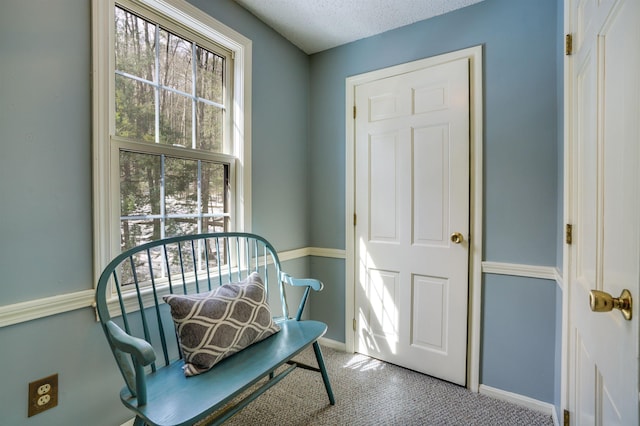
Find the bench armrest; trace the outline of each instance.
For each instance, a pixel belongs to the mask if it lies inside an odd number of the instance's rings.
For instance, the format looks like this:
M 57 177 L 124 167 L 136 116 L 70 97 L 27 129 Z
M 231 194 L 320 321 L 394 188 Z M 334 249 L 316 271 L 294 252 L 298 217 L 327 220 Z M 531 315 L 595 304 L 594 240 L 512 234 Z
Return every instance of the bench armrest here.
M 316 291 L 321 291 L 324 286 L 322 282 L 316 279 L 306 278 L 295 278 L 284 272 L 281 272 L 281 279 L 286 283 L 292 286 L 301 287 L 309 287 Z
M 145 405 L 147 401 L 147 391 L 144 367 L 153 363 L 156 358 L 155 352 L 152 346 L 146 341 L 128 334 L 112 321 L 108 321 L 105 325 L 110 341 L 114 348 L 114 355 L 125 380 L 130 393 L 137 397 L 137 401 L 139 406 Z M 124 354 L 129 354 L 133 362 L 133 370 L 125 359 Z
M 321 291 L 324 286 L 322 282 L 316 279 L 306 278 L 295 278 L 284 272 L 281 272 L 281 280 L 286 283 L 292 286 L 297 287 L 305 287 L 304 293 L 301 299 L 296 316 L 296 320 L 301 320 L 302 315 L 311 288 L 316 291 Z
M 143 366 L 146 366 L 152 363 L 156 358 L 155 352 L 152 346 L 146 341 L 128 334 L 112 321 L 108 321 L 106 325 L 113 344 L 118 350 L 129 354 L 134 358 L 136 362 Z

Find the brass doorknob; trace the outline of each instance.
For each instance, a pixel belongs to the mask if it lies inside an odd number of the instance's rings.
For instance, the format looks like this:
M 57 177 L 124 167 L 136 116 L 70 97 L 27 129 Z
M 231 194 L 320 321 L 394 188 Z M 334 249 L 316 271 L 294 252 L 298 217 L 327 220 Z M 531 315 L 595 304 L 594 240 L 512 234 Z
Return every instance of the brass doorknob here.
M 464 238 L 462 234 L 458 232 L 454 232 L 451 236 L 450 238 L 452 242 L 456 244 L 460 244 L 463 242 Z
M 616 298 L 605 292 L 597 290 L 591 290 L 589 295 L 590 303 L 590 307 L 593 312 L 608 312 L 614 309 L 619 309 L 626 320 L 631 320 L 632 316 L 632 299 L 631 294 L 628 289 L 624 289 L 621 294 L 620 297 Z

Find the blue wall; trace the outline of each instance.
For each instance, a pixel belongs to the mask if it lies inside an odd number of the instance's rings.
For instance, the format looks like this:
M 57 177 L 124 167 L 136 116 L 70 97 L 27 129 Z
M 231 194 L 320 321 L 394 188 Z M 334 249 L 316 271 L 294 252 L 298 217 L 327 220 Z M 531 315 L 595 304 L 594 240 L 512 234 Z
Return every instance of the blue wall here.
M 87 289 L 92 267 L 91 216 L 91 99 L 89 95 L 90 45 L 90 1 L 67 1 L 54 8 L 43 2 L 4 2 L 0 22 L 0 122 L 3 153 L 0 157 L 0 232 L 3 239 L 0 267 L 2 274 L 2 305 Z
M 310 129 L 309 166 L 311 174 L 310 199 L 311 246 L 343 249 L 345 244 L 345 79 L 350 76 L 473 46 L 483 45 L 484 56 L 484 260 L 501 262 L 555 267 L 557 261 L 558 147 L 558 76 L 557 71 L 558 9 L 556 0 L 486 0 L 473 6 L 326 51 L 311 56 Z M 483 348 L 481 371 L 483 384 L 515 392 L 548 402 L 554 402 L 555 307 L 556 295 L 549 281 L 486 275 L 483 284 L 484 299 L 482 336 Z M 311 265 L 312 274 L 325 281 L 325 296 L 311 301 L 312 315 L 332 325 L 327 336 L 344 342 L 344 279 L 333 279 L 345 264 L 342 260 L 324 259 Z M 511 307 L 526 303 L 528 295 L 537 297 L 541 305 L 530 309 L 528 315 L 515 318 L 510 317 Z M 500 342 L 506 330 L 504 320 L 523 332 L 509 335 L 513 340 L 499 351 L 489 350 L 495 342 Z M 537 369 L 519 359 L 526 353 L 541 354 L 545 362 L 535 362 Z M 494 291 L 498 282 L 507 283 L 508 293 Z M 514 365 L 507 371 L 500 371 L 501 365 Z
M 307 55 L 287 41 L 276 32 L 259 21 L 251 14 L 230 0 L 189 0 L 187 1 L 253 41 L 252 133 L 252 190 L 253 216 L 252 231 L 265 236 L 280 251 L 306 247 L 308 240 L 309 218 L 308 209 L 307 148 L 309 89 L 309 60 Z
M 253 40 L 252 132 L 253 136 L 253 230 L 268 237 L 280 251 L 309 246 L 344 249 L 345 185 L 345 77 L 482 43 L 485 55 L 485 260 L 552 266 L 557 263 L 558 156 L 556 46 L 556 4 L 554 0 L 488 0 L 465 9 L 308 57 L 231 0 L 189 0 L 193 4 Z M 0 214 L 2 294 L 0 306 L 92 288 L 91 139 L 90 0 L 27 1 L 5 0 L 0 18 L 0 124 L 4 152 L 0 157 Z M 122 383 L 91 308 L 0 328 L 0 424 L 33 426 L 59 424 L 119 425 L 129 417 L 115 391 Z M 557 336 L 558 307 L 549 281 L 486 275 L 482 377 L 485 384 L 552 402 L 555 382 L 553 359 Z M 344 342 L 344 260 L 313 258 L 289 262 L 285 267 L 295 273 L 309 273 L 324 280 L 326 289 L 311 301 L 311 315 L 330 324 L 329 337 Z M 60 402 L 56 408 L 27 420 L 27 382 L 59 372 Z M 515 335 L 513 347 L 491 352 L 487 347 L 504 333 L 510 307 L 531 298 L 539 300 L 540 311 L 529 307 L 515 325 L 527 334 Z M 531 368 L 514 368 L 510 377 L 501 376 L 500 365 L 516 363 L 524 350 L 529 348 L 549 362 L 536 371 Z
M 0 17 L 0 123 L 3 153 L 0 157 L 0 236 L 0 273 L 3 279 L 0 306 L 92 288 L 91 117 L 91 0 L 28 1 L 4 0 Z M 307 160 L 309 57 L 230 0 L 192 2 L 219 20 L 253 40 L 253 98 L 252 102 L 253 158 L 253 230 L 266 236 L 281 250 L 305 247 L 308 239 Z M 131 416 L 119 401 L 118 392 L 123 383 L 91 308 L 0 328 L 0 425 L 120 425 Z M 59 406 L 27 419 L 27 383 L 54 373 L 59 373 Z M 284 265 L 294 273 L 305 274 L 308 270 L 308 259 L 301 259 Z
M 310 158 L 311 178 L 311 242 L 314 246 L 344 248 L 345 114 L 345 78 L 373 70 L 478 45 L 484 45 L 485 133 L 485 255 L 488 260 L 539 265 L 555 265 L 557 168 L 556 63 L 556 0 L 486 0 L 472 6 L 311 56 Z
M 481 346 L 481 372 L 480 383 L 499 389 L 530 397 L 542 401 L 553 403 L 555 388 L 555 370 L 556 306 L 555 301 L 557 284 L 552 281 L 529 278 L 515 278 L 508 276 L 486 274 L 484 278 L 482 319 L 483 323 L 483 334 Z

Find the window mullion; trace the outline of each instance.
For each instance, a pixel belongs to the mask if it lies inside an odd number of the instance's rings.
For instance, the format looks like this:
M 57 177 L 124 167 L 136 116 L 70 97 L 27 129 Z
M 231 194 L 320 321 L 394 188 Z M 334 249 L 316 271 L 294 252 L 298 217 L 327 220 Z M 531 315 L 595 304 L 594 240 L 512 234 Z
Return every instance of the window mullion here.
M 197 99 L 197 93 L 196 88 L 197 84 L 196 77 L 197 72 L 196 53 L 196 44 L 191 42 L 192 50 L 192 148 L 195 149 L 197 148 Z
M 203 208 L 202 203 L 203 205 L 202 194 L 202 161 L 198 159 L 197 164 L 197 208 L 198 218 L 197 223 L 198 229 L 198 233 L 202 233 L 202 216 Z
M 158 25 L 155 25 L 155 56 L 154 60 L 155 64 L 155 74 L 154 78 L 155 86 L 154 92 L 155 94 L 155 143 L 160 143 L 160 75 L 160 45 L 159 47 L 160 39 L 160 29 Z
M 197 90 L 197 82 L 196 78 L 197 70 L 197 66 L 196 59 L 197 61 L 196 42 L 191 42 L 192 66 L 192 134 L 192 149 L 197 149 L 197 128 L 198 124 L 197 119 L 197 102 L 196 98 Z M 202 165 L 201 160 L 197 160 L 197 214 L 198 212 L 197 225 L 198 233 L 202 233 L 202 198 L 201 187 Z M 198 261 L 201 267 L 202 260 L 202 247 L 199 245 L 198 252 Z
M 202 161 L 198 159 L 197 164 L 197 211 L 198 215 L 197 219 L 197 228 L 199 234 L 203 232 L 202 225 L 203 220 L 202 211 L 202 193 L 201 189 L 202 177 Z M 199 262 L 203 262 L 202 255 L 202 246 L 199 246 L 198 257 Z M 199 243 L 202 244 L 202 242 Z
M 165 161 L 166 157 L 163 153 L 161 156 L 161 165 L 160 188 L 160 204 L 161 238 L 165 238 L 166 234 L 165 230 L 166 226 L 166 211 L 165 196 L 166 174 Z
M 223 211 L 228 213 L 230 206 L 229 186 L 230 184 L 230 172 L 231 174 L 230 166 L 226 165 L 224 168 L 224 179 L 223 188 L 224 192 L 223 197 Z M 229 215 L 223 219 L 223 231 L 229 231 L 229 223 L 231 219 Z

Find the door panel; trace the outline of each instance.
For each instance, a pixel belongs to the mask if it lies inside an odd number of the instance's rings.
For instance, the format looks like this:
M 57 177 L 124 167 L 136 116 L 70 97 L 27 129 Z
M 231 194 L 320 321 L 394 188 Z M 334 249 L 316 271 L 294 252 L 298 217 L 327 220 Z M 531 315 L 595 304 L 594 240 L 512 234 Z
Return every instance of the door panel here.
M 390 271 L 382 271 L 374 269 L 369 269 L 367 278 L 368 292 L 370 304 L 367 319 L 373 338 L 386 340 L 390 342 L 397 343 L 398 339 L 398 332 L 397 328 L 398 320 L 398 314 L 396 306 L 398 306 L 398 273 Z
M 469 197 L 469 60 L 465 58 L 356 86 L 356 147 L 355 176 L 357 224 L 356 229 L 358 272 L 356 279 L 357 351 L 460 384 L 466 382 L 468 269 Z M 448 236 L 458 231 L 466 241 L 454 245 Z
M 447 349 L 447 315 L 446 308 L 449 304 L 448 295 L 448 291 L 449 281 L 441 278 L 415 275 L 413 278 L 413 300 L 412 311 L 413 315 L 412 322 L 411 343 L 413 346 L 420 347 L 426 350 L 434 350 L 446 353 Z
M 579 333 L 576 337 L 576 349 L 577 347 L 576 365 L 578 374 L 577 379 L 578 388 L 587 390 L 577 394 L 577 403 L 575 411 L 576 415 L 575 424 L 584 426 L 595 425 L 595 406 L 593 403 L 593 396 L 595 393 L 597 370 L 595 365 L 587 349 L 583 343 Z
M 395 133 L 372 135 L 369 145 L 370 164 L 369 168 L 370 172 L 369 177 L 371 194 L 369 211 L 370 221 L 369 240 L 383 242 L 399 242 L 399 231 L 398 193 L 401 180 L 400 174 L 401 166 L 398 162 L 400 158 L 399 147 L 399 135 Z
M 449 225 L 444 221 L 449 219 L 449 161 L 449 136 L 447 127 L 443 125 L 438 125 L 414 129 L 413 164 L 413 180 L 412 185 L 413 207 L 413 244 L 428 245 L 444 245 L 446 242 L 443 230 L 448 229 Z

